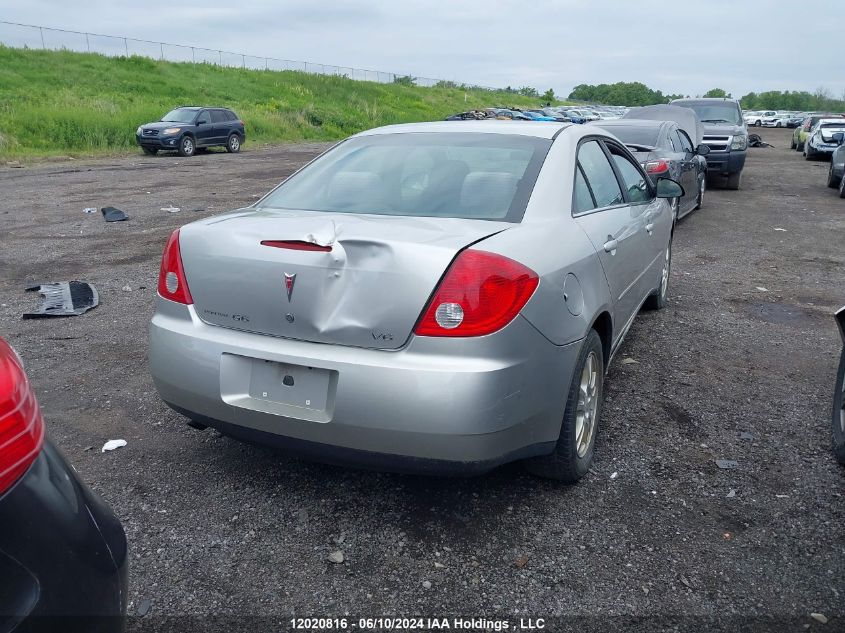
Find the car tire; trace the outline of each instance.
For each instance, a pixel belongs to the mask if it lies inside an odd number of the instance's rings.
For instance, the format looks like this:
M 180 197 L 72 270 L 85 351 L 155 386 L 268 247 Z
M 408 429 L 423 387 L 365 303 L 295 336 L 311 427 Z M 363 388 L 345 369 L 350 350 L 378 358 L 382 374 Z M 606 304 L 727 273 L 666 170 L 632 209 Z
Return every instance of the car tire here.
M 587 473 L 593 461 L 596 437 L 602 408 L 604 369 L 604 358 L 601 340 L 596 331 L 591 329 L 583 341 L 568 390 L 566 404 L 558 440 L 551 454 L 530 458 L 524 461 L 525 468 L 534 475 L 567 483 L 575 483 Z
M 812 152 L 809 148 L 805 148 L 804 156 L 807 161 L 810 161 L 815 159 L 815 153 Z
M 839 197 L 845 199 L 845 174 L 844 174 L 841 181 L 840 180 L 839 189 Z
M 706 189 L 706 176 L 702 175 L 700 178 L 699 187 L 699 191 L 696 204 L 693 210 L 699 210 L 703 204 L 703 200 Z
M 742 172 L 736 172 L 728 175 L 725 187 L 730 190 L 737 190 L 740 188 Z
M 226 151 L 230 153 L 237 153 L 240 151 L 241 143 L 240 136 L 235 133 L 231 133 L 227 140 L 226 147 Z
M 156 155 L 158 151 L 158 148 L 142 147 L 144 154 L 149 155 Z
M 832 161 L 830 166 L 828 175 L 827 184 L 828 187 L 836 189 L 839 185 L 839 180 L 835 176 Z
M 643 305 L 644 308 L 650 310 L 659 310 L 665 308 L 668 302 L 668 291 L 671 273 L 672 247 L 672 239 L 671 237 L 664 253 L 663 264 L 658 285 L 649 296 Z
M 178 148 L 178 152 L 181 156 L 186 157 L 190 157 L 194 155 L 196 151 L 195 139 L 191 136 L 185 135 L 180 140 Z
M 839 463 L 845 465 L 845 350 L 842 351 L 838 370 L 834 395 L 832 417 L 832 424 L 833 446 L 834 453 Z
M 761 127 L 762 123 L 762 121 L 761 120 L 757 120 L 754 125 L 756 126 L 754 127 Z

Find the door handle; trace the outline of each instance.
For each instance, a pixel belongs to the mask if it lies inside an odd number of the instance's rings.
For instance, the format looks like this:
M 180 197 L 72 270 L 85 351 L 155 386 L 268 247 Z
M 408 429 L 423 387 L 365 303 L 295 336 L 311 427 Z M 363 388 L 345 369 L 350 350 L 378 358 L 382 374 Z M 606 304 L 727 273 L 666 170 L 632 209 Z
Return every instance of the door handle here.
M 654 233 L 653 232 L 654 227 L 654 223 L 649 223 L 645 225 L 645 230 L 650 234 Z
M 609 253 L 613 255 L 618 247 L 618 240 L 612 239 L 605 242 L 604 246 L 604 250 Z

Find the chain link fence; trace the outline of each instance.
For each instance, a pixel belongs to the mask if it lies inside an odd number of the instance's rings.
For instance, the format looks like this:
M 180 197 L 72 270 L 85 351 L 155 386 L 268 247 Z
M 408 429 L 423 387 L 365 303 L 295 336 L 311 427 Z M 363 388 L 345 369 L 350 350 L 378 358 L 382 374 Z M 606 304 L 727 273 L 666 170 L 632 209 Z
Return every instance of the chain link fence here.
M 256 70 L 295 71 L 326 75 L 344 76 L 350 79 L 383 83 L 413 83 L 419 86 L 430 87 L 438 85 L 456 86 L 461 85 L 453 81 L 403 75 L 390 72 L 250 55 L 241 53 L 201 47 L 145 40 L 135 38 L 74 31 L 4 21 L 0 21 L 0 43 L 10 47 L 52 50 L 64 50 L 93 53 L 109 56 L 139 56 L 175 62 L 206 63 L 221 66 Z M 489 87 L 473 85 L 475 89 L 493 90 Z

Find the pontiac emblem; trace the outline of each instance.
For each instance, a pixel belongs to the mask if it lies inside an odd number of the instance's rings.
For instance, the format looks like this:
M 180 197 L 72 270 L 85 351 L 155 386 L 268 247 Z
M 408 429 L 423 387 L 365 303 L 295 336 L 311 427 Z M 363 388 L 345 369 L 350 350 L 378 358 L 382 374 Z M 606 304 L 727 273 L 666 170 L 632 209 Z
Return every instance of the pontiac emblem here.
M 291 301 L 292 294 L 294 287 L 296 276 L 295 274 L 284 273 L 284 278 L 288 301 Z

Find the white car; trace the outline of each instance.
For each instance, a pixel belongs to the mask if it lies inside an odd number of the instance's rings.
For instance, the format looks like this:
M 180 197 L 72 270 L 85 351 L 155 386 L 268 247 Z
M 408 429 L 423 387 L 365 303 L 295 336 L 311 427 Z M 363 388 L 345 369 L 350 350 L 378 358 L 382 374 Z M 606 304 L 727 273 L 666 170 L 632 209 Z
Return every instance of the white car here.
M 772 117 L 779 115 L 777 111 L 748 111 L 743 116 L 746 125 L 759 127 L 762 126 L 763 118 Z
M 841 133 L 845 133 L 845 117 L 838 118 L 828 118 L 820 119 L 810 131 L 809 136 L 804 145 L 803 155 L 808 160 L 813 160 L 820 157 L 830 157 L 839 146 L 838 140 L 834 139 L 834 134 Z
M 763 128 L 764 127 L 786 128 L 789 120 L 795 116 L 795 114 L 790 112 L 785 112 L 772 116 L 763 118 L 762 123 Z

